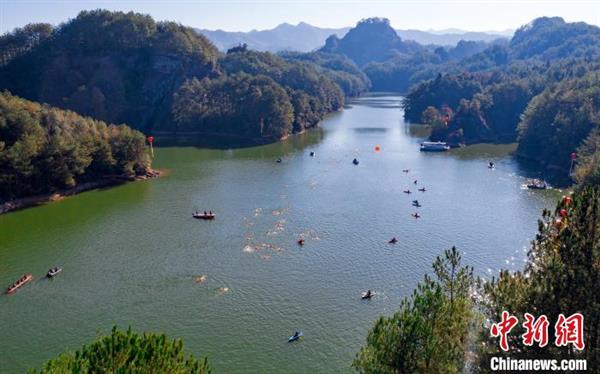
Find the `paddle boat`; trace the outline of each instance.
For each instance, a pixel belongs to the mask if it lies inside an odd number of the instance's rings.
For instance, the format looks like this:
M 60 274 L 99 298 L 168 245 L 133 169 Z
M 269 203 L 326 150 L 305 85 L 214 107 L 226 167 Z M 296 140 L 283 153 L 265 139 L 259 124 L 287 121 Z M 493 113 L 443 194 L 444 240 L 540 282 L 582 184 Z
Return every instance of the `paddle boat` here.
M 207 213 L 206 211 L 202 213 L 195 211 L 197 212 L 193 213 L 193 218 L 198 219 L 207 220 L 211 220 L 215 219 L 216 215 L 216 214 L 211 211 Z
M 47 276 L 48 278 L 52 278 L 62 271 L 62 268 L 56 266 L 48 270 L 46 277 Z
M 32 280 L 33 278 L 32 274 L 25 274 L 15 282 L 9 287 L 8 288 L 6 294 L 11 294 L 24 285 Z
M 374 295 L 374 291 L 373 293 L 370 289 L 365 292 L 362 293 L 361 298 L 361 299 L 365 300 L 366 299 L 371 299 Z
M 288 342 L 293 342 L 299 340 L 303 335 L 303 333 L 299 331 L 296 331 L 293 335 L 288 338 Z

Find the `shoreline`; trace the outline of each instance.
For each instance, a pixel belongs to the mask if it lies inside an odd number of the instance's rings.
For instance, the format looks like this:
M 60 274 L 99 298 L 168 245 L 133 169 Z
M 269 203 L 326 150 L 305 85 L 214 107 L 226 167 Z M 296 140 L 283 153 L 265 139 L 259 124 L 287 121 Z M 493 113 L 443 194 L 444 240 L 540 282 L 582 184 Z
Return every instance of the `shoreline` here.
M 163 174 L 160 170 L 150 169 L 143 175 L 137 175 L 132 177 L 122 176 L 107 176 L 98 181 L 83 183 L 72 188 L 56 191 L 52 193 L 24 197 L 5 202 L 0 205 L 0 215 L 20 210 L 45 204 L 51 202 L 58 201 L 70 196 L 76 195 L 80 193 L 100 188 L 116 186 L 127 182 L 140 181 L 156 178 Z

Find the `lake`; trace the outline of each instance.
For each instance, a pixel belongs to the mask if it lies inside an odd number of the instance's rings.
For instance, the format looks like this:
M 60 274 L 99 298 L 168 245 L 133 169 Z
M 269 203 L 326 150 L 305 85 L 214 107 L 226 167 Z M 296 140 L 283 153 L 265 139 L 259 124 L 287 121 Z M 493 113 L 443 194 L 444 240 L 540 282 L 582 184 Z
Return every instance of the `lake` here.
M 0 286 L 5 287 L 29 271 L 36 279 L 11 296 L 0 295 L 0 372 L 21 372 L 41 364 L 66 349 L 75 349 L 115 325 L 140 331 L 155 331 L 182 338 L 187 352 L 207 357 L 215 372 L 239 373 L 258 372 L 349 372 L 352 359 L 365 340 L 367 332 L 379 315 L 390 315 L 430 269 L 434 258 L 455 244 L 462 253 L 465 262 L 474 266 L 477 274 L 489 278 L 501 268 L 521 269 L 528 244 L 537 231 L 537 220 L 543 209 L 553 207 L 561 191 L 530 191 L 522 188 L 527 171 L 510 155 L 515 145 L 481 145 L 439 153 L 419 153 L 419 144 L 426 134 L 421 127 L 404 123 L 398 96 L 380 94 L 352 100 L 344 111 L 330 115 L 320 128 L 272 145 L 231 150 L 215 150 L 186 147 L 156 148 L 154 167 L 166 171 L 161 178 L 89 192 L 46 205 L 0 216 Z M 217 212 L 215 221 L 192 220 L 194 210 Z M 52 281 L 43 278 L 47 270 L 56 263 L 65 269 Z M 304 331 L 304 340 L 288 345 L 287 339 L 296 330 Z M 371 288 L 377 293 L 371 301 L 361 301 L 360 293 Z M 496 162 L 496 170 L 487 169 L 488 160 Z M 423 205 L 417 209 L 410 205 L 415 198 Z M 393 235 L 400 241 L 393 246 L 387 242 Z M 295 242 L 301 237 L 306 238 L 304 247 Z M 200 275 L 206 275 L 204 283 L 195 283 Z M 418 210 L 421 219 L 410 216 Z

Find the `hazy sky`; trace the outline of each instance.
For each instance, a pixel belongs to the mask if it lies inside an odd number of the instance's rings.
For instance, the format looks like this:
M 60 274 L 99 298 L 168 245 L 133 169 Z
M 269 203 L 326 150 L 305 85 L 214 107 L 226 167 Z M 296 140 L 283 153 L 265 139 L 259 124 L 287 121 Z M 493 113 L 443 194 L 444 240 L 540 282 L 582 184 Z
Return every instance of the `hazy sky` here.
M 462 0 L 458 1 L 446 0 L 365 0 L 361 1 L 343 0 L 251 0 L 247 1 L 241 0 L 107 0 L 101 1 L 83 0 L 0 0 L 0 34 L 31 22 L 45 22 L 56 24 L 75 17 L 80 10 L 101 8 L 113 10 L 134 11 L 149 14 L 158 20 L 173 20 L 192 27 L 233 31 L 271 28 L 283 22 L 295 24 L 302 21 L 321 27 L 340 27 L 353 25 L 362 18 L 374 16 L 388 17 L 395 28 L 421 30 L 455 28 L 478 31 L 514 29 L 539 16 L 560 16 L 569 21 L 582 21 L 600 26 L 600 0 L 503 0 Z

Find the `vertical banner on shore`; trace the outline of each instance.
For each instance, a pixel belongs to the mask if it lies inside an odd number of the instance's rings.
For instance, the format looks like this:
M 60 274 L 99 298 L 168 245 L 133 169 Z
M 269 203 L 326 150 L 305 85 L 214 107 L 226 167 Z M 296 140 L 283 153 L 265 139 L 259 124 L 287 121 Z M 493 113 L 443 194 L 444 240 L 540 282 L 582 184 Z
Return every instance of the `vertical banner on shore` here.
M 151 156 L 152 158 L 154 157 L 153 150 L 153 145 L 154 137 L 152 136 L 148 136 L 147 139 L 149 143 L 151 152 Z

